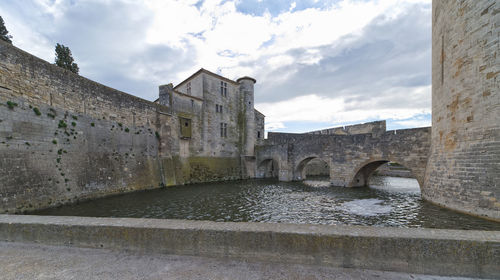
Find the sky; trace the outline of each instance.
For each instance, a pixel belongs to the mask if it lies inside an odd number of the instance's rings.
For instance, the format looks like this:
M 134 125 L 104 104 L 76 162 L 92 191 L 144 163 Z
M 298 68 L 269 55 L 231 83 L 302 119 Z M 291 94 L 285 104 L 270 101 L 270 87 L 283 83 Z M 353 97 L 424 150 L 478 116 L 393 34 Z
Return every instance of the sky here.
M 0 11 L 15 46 L 52 63 L 56 42 L 68 46 L 80 68 L 80 75 L 109 86 L 151 101 L 158 97 L 158 86 L 172 82 L 175 86 L 201 67 L 234 80 L 243 76 L 251 76 L 257 80 L 255 87 L 255 107 L 266 116 L 266 131 L 302 132 L 385 119 L 388 129 L 414 128 L 431 125 L 431 0 L 315 0 L 293 1 L 271 0 L 7 0 L 1 0 Z

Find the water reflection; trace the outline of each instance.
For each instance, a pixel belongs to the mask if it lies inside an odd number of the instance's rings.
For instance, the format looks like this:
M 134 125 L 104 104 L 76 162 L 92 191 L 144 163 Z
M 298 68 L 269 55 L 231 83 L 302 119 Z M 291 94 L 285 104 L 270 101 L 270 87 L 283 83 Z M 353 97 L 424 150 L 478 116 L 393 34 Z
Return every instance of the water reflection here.
M 420 187 L 416 179 L 410 178 L 393 177 L 385 176 L 372 176 L 369 182 L 370 188 L 372 188 L 388 192 L 392 192 L 407 193 L 416 194 L 420 195 Z
M 107 217 L 134 217 L 223 221 L 246 222 L 244 221 L 287 223 L 332 224 L 410 227 L 500 230 L 500 224 L 447 210 L 421 200 L 419 184 L 413 179 L 389 177 L 373 177 L 370 182 L 371 188 L 343 188 L 329 186 L 328 178 L 309 180 L 302 182 L 280 182 L 272 180 L 253 180 L 172 187 L 106 198 L 58 208 L 39 211 L 33 214 Z

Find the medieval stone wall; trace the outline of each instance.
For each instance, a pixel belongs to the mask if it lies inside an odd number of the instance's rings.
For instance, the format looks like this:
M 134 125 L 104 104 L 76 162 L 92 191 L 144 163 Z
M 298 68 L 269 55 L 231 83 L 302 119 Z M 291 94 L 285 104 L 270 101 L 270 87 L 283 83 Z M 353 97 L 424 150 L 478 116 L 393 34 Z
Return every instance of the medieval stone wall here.
M 169 136 L 172 118 L 163 111 L 163 107 L 153 103 L 104 86 L 50 64 L 1 41 L 0 49 L 0 212 L 14 212 L 47 207 L 77 200 L 92 198 L 118 193 L 161 186 L 165 180 L 159 153 L 168 158 L 171 142 L 168 137 L 156 137 L 162 135 Z
M 482 216 L 500 220 L 500 193 L 499 189 L 500 175 L 500 65 L 499 61 L 500 5 L 496 0 L 466 0 L 460 1 L 442 0 L 433 2 L 432 88 L 432 149 L 425 180 L 425 187 L 422 194 L 424 198 L 446 207 Z

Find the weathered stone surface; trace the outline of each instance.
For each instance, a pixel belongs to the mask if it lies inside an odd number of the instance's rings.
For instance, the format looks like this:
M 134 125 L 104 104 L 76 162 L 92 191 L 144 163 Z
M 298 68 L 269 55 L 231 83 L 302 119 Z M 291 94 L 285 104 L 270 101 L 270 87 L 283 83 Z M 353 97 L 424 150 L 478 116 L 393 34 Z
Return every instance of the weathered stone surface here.
M 268 262 L 371 269 L 442 275 L 485 277 L 500 278 L 500 232 L 424 229 L 386 228 L 378 227 L 305 225 L 253 223 L 222 223 L 202 221 L 114 218 L 64 217 L 0 215 L 0 240 L 8 241 L 95 248 L 128 250 L 149 254 L 155 253 L 212 257 Z
M 422 193 L 423 197 L 440 205 L 457 210 L 493 219 L 500 220 L 500 206 L 496 201 L 500 200 L 499 182 L 500 176 L 500 78 L 497 74 L 500 68 L 499 42 L 500 24 L 500 2 L 493 0 L 466 0 L 462 1 L 442 0 L 433 2 L 432 91 L 432 147 L 425 179 L 425 187 Z
M 137 190 L 160 187 L 164 182 L 163 171 L 159 159 L 159 147 L 163 145 L 168 150 L 169 141 L 160 141 L 155 135 L 156 130 L 163 135 L 168 135 L 172 117 L 161 112 L 165 109 L 159 105 L 101 85 L 34 57 L 8 44 L 0 43 L 0 212 L 15 212 L 48 207 L 70 202 Z M 8 102 L 18 103 L 9 109 Z

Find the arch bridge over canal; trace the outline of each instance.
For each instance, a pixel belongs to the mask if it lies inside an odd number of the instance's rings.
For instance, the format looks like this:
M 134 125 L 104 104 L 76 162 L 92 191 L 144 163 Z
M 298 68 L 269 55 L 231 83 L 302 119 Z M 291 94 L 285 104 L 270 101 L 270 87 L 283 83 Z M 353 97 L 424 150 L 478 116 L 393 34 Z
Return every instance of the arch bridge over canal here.
M 371 123 L 312 132 L 303 134 L 279 133 L 269 133 L 267 138 L 263 144 L 256 147 L 256 155 L 257 167 L 256 178 L 278 177 L 280 181 L 296 181 L 305 179 L 305 167 L 312 159 L 319 159 L 327 163 L 329 167 L 330 182 L 334 185 L 347 187 L 358 186 L 367 186 L 369 176 L 380 166 L 388 162 L 396 162 L 408 168 L 416 179 L 421 187 L 423 186 L 425 173 L 431 145 L 431 127 L 386 131 L 385 126 L 385 121 Z

